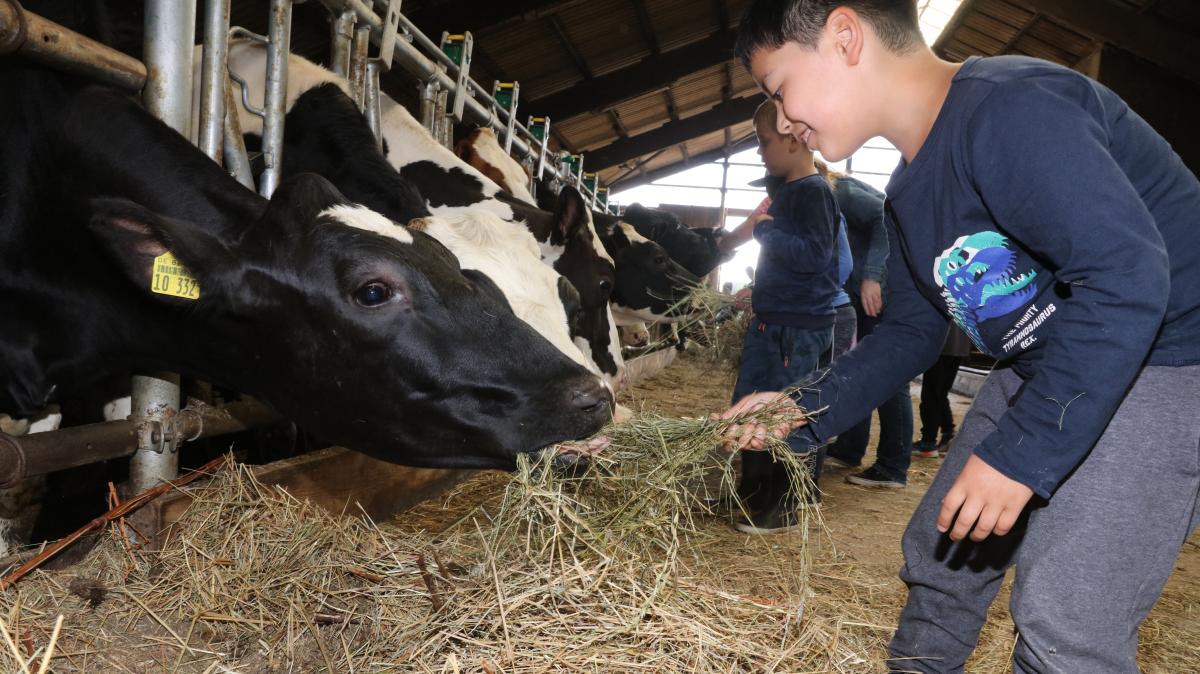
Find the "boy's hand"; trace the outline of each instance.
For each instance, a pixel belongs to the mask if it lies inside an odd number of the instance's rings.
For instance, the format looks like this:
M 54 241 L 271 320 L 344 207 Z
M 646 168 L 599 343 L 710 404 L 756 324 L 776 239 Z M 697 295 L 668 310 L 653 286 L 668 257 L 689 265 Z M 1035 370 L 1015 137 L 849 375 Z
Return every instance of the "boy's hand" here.
M 784 439 L 792 431 L 806 424 L 803 414 L 792 399 L 781 392 L 757 392 L 744 397 L 717 418 L 721 420 L 728 420 L 747 414 L 752 414 L 768 407 L 772 407 L 776 410 L 772 417 L 760 423 L 733 424 L 725 432 L 724 447 L 728 450 L 748 449 L 753 451 L 766 449 L 768 437 L 772 436 L 778 439 Z
M 756 228 L 761 222 L 766 221 L 773 220 L 772 216 L 764 212 L 765 213 L 758 213 L 751 216 L 747 219 L 747 222 L 752 229 Z
M 955 541 L 962 540 L 969 532 L 971 540 L 979 542 L 993 534 L 1000 536 L 1009 533 L 1018 517 L 1033 495 L 1033 491 L 1025 485 L 1007 477 L 976 456 L 972 455 L 944 499 L 937 521 L 937 529 L 943 533 L 949 532 L 950 538 Z
M 860 297 L 865 315 L 873 317 L 878 317 L 883 308 L 882 289 L 879 282 L 871 279 L 866 279 L 862 281 L 860 288 Z

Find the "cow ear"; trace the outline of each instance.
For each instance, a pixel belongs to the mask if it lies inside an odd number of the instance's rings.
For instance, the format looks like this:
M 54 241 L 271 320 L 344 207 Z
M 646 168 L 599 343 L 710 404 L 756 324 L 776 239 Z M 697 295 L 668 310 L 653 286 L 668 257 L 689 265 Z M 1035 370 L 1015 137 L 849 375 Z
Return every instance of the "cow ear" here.
M 568 186 L 562 189 L 558 196 L 554 213 L 554 229 L 551 240 L 553 244 L 560 245 L 585 231 L 590 218 L 588 206 L 580 194 L 575 188 Z
M 349 204 L 349 200 L 328 180 L 316 174 L 310 173 L 302 173 L 284 180 L 271 196 L 266 214 L 287 229 L 314 221 L 320 213 L 334 206 Z
M 185 274 L 203 283 L 203 277 L 209 276 L 214 268 L 229 257 L 228 249 L 216 236 L 193 223 L 161 215 L 131 201 L 114 198 L 97 198 L 90 201 L 91 216 L 88 227 L 132 282 L 149 293 L 154 285 L 154 261 L 169 252 L 177 258 L 187 270 Z

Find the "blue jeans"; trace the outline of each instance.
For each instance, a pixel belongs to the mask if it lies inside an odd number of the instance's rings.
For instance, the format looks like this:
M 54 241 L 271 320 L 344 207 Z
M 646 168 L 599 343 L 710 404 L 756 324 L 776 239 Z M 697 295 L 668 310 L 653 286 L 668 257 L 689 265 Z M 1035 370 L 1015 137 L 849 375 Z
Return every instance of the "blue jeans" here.
M 809 329 L 767 324 L 752 318 L 745 335 L 737 380 L 732 398 L 735 403 L 746 395 L 761 391 L 781 391 L 800 383 L 816 371 L 822 357 L 830 348 L 832 341 L 832 328 Z M 742 480 L 738 490 L 743 499 L 749 499 L 750 508 L 758 510 L 767 507 L 788 496 L 788 478 L 783 466 L 773 461 L 767 452 L 747 451 L 742 454 Z M 793 452 L 804 455 L 813 454 L 812 447 L 795 433 L 786 439 Z M 820 461 L 815 456 L 809 463 L 813 470 L 812 477 L 814 484 L 819 480 Z
M 913 428 L 914 424 L 910 395 L 906 384 L 878 408 L 880 423 L 880 435 L 875 466 L 881 472 L 890 478 L 905 483 L 911 460 Z M 852 465 L 861 463 L 866 452 L 870 438 L 870 416 L 841 434 L 828 449 L 828 455 Z M 858 315 L 858 340 L 870 334 L 879 322 L 879 318 L 866 315 L 862 310 L 860 298 L 852 293 L 852 300 Z

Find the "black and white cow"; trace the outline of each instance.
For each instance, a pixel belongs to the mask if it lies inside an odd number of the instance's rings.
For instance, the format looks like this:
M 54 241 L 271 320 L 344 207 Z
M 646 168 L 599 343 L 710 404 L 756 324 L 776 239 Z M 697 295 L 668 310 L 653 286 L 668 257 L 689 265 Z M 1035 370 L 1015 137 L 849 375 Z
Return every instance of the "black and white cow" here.
M 635 203 L 627 207 L 622 214 L 622 220 L 630 224 L 643 236 L 657 243 L 677 262 L 695 276 L 702 277 L 710 273 L 722 262 L 724 257 L 717 246 L 725 230 L 717 228 L 692 228 L 681 222 L 676 215 L 665 210 L 648 208 Z
M 541 262 L 537 242 L 525 228 L 502 221 L 489 212 L 472 209 L 432 218 L 419 192 L 388 163 L 379 150 L 366 121 L 350 97 L 337 85 L 330 83 L 311 88 L 299 96 L 286 115 L 283 174 L 315 173 L 327 178 L 350 199 L 398 222 L 419 222 L 422 230 L 447 247 L 458 259 L 461 267 L 482 272 L 500 288 L 516 315 L 574 361 L 599 373 L 573 340 L 571 326 L 580 320 L 580 299 L 573 285 L 549 266 Z
M 633 226 L 612 215 L 593 212 L 593 219 L 603 244 L 621 270 L 612 297 L 612 313 L 617 324 L 623 326 L 646 322 L 670 322 L 685 319 L 689 313 L 686 300 L 691 291 L 699 283 L 699 279 L 673 260 L 662 247 L 639 234 Z
M 595 376 L 566 357 L 514 316 L 494 284 L 477 272 L 463 271 L 443 245 L 346 199 L 326 179 L 302 174 L 284 182 L 269 202 L 242 187 L 184 139 L 124 97 L 101 89 L 79 87 L 46 70 L 17 68 L 11 63 L 0 65 L 0 85 L 7 93 L 0 111 L 0 317 L 0 409 L 19 414 L 36 413 L 60 390 L 133 369 L 177 371 L 260 397 L 322 439 L 403 464 L 442 467 L 513 467 L 517 454 L 594 433 L 610 418 L 610 396 Z M 185 299 L 153 291 L 157 259 L 170 250 L 198 282 L 198 299 Z M 186 291 L 179 276 L 169 290 Z
M 504 193 L 496 184 L 435 141 L 405 108 L 386 96 L 381 96 L 382 115 L 381 126 L 389 163 L 419 189 L 433 215 L 448 217 L 483 211 L 527 229 L 538 242 L 542 260 L 572 282 L 579 294 L 581 309 L 576 325 L 576 342 L 612 386 L 617 387 L 624 372 L 615 325 L 608 310 L 608 298 L 615 283 L 615 268 L 591 226 L 589 212 L 577 194 L 565 193 L 553 212 L 544 211 Z M 253 42 L 236 42 L 230 45 L 230 69 L 248 83 L 250 101 L 261 104 L 266 50 Z M 294 54 L 289 60 L 287 104 L 289 110 L 306 91 L 328 83 L 346 89 L 346 80 Z M 239 107 L 243 131 L 261 134 L 262 121 Z

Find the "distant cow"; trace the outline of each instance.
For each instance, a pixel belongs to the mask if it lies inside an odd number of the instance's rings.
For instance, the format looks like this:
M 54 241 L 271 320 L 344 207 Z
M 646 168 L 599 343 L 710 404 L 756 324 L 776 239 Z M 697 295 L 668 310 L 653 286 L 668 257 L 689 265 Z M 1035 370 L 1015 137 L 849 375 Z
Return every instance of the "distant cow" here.
M 514 197 L 536 207 L 538 203 L 528 189 L 530 177 L 526 167 L 515 160 L 501 147 L 494 130 L 490 127 L 479 127 L 472 130 L 469 135 L 456 143 L 454 152 L 467 163 L 481 172 Z
M 183 138 L 124 97 L 99 88 L 78 89 L 45 70 L 16 68 L 11 62 L 0 66 L 0 85 L 9 95 L 0 106 L 0 227 L 0 362 L 0 410 L 26 415 L 44 407 L 56 391 L 135 369 L 177 371 L 259 397 L 322 439 L 403 464 L 444 467 L 513 467 L 517 454 L 594 433 L 609 417 L 607 394 L 590 373 L 564 356 L 513 314 L 495 286 L 478 272 L 462 271 L 443 245 L 348 200 L 321 177 L 301 174 L 284 181 L 269 202 L 242 187 Z M 181 264 L 161 259 L 169 250 Z
M 576 334 L 581 347 L 614 388 L 619 382 L 623 367 L 615 325 L 607 306 L 616 279 L 615 267 L 591 225 L 589 214 L 566 194 L 552 213 L 536 208 L 505 193 L 495 183 L 438 143 L 405 108 L 386 96 L 381 96 L 381 129 L 389 163 L 419 190 L 431 212 L 442 217 L 480 209 L 527 228 L 539 243 L 542 260 L 568 279 L 579 293 L 581 309 Z M 344 88 L 345 79 L 298 56 L 290 56 L 287 101 L 289 109 L 304 92 L 328 82 Z M 236 42 L 230 46 L 230 68 L 238 68 L 250 85 L 250 99 L 261 105 L 266 51 L 256 43 Z M 237 107 L 244 132 L 261 134 L 262 120 Z
M 593 218 L 605 247 L 623 272 L 620 276 L 612 298 L 613 315 L 618 325 L 624 326 L 640 322 L 667 322 L 681 320 L 689 314 L 689 307 L 685 306 L 688 295 L 699 283 L 699 279 L 672 259 L 661 246 L 639 234 L 633 226 L 612 215 L 593 212 Z
M 718 242 L 725 230 L 717 228 L 692 228 L 681 222 L 676 215 L 665 210 L 648 208 L 634 202 L 623 211 L 622 220 L 632 225 L 643 236 L 659 244 L 678 263 L 697 277 L 706 276 L 724 260 L 718 248 Z

